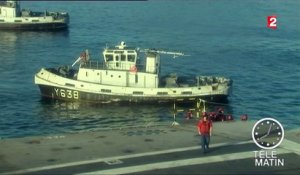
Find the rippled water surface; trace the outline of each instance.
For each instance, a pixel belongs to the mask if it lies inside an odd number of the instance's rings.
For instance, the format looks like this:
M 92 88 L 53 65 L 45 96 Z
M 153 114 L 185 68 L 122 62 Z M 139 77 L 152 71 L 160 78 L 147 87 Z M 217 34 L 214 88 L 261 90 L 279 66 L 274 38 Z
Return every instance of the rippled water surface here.
M 151 0 L 144 2 L 104 2 L 98 1 L 48 2 L 21 2 L 22 7 L 40 11 L 47 9 L 57 11 L 68 11 L 71 17 L 69 30 L 61 32 L 9 32 L 0 31 L 0 109 L 0 137 L 4 138 L 56 133 L 77 132 L 100 129 L 151 125 L 156 124 L 171 124 L 173 117 L 171 111 L 172 106 L 124 104 L 109 104 L 103 105 L 57 102 L 46 102 L 41 100 L 39 90 L 33 80 L 34 74 L 42 67 L 55 67 L 66 64 L 71 65 L 83 49 L 89 49 L 94 59 L 100 59 L 100 55 L 106 44 L 114 45 L 123 40 L 129 45 L 145 48 L 157 48 L 181 51 L 192 56 L 175 58 L 162 56 L 163 73 L 177 72 L 179 74 L 187 74 L 220 75 L 232 78 L 234 82 L 233 90 L 225 109 L 238 118 L 242 114 L 247 113 L 253 121 L 266 116 L 271 116 L 281 121 L 286 128 L 294 128 L 300 126 L 300 14 L 299 9 L 300 1 L 249 1 L 236 0 L 228 1 L 193 0 L 183 1 L 159 1 Z M 266 16 L 277 14 L 277 29 L 273 30 L 266 27 Z M 209 109 L 215 109 L 214 105 Z M 179 114 L 180 120 L 183 114 Z

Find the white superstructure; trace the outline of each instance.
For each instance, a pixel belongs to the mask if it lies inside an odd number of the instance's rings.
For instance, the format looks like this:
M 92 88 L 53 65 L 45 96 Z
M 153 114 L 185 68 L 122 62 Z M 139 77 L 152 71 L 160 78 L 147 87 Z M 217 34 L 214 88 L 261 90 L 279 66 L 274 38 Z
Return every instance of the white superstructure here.
M 224 99 L 228 96 L 231 84 L 231 80 L 223 77 L 199 76 L 189 78 L 177 76 L 177 74 L 172 74 L 164 76 L 160 75 L 160 54 L 171 54 L 175 56 L 181 56 L 185 54 L 181 53 L 161 51 L 152 49 L 140 49 L 126 46 L 125 41 L 114 47 L 108 47 L 103 50 L 103 61 L 91 60 L 87 50 L 74 62 L 73 66 L 80 62 L 78 70 L 68 67 L 61 67 L 57 69 L 50 68 L 46 69 L 42 68 L 35 76 L 35 83 L 39 85 L 43 96 L 59 99 L 95 101 L 119 101 L 142 102 L 170 102 L 176 100 L 189 101 L 193 101 L 199 98 L 205 99 L 211 101 L 218 101 Z M 146 56 L 141 60 L 141 54 Z

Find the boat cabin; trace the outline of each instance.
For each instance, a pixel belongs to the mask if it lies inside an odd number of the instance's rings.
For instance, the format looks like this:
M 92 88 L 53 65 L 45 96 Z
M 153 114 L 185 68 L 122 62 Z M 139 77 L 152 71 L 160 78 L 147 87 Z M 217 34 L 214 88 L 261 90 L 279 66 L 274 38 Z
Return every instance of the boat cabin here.
M 137 69 L 140 71 L 150 73 L 158 74 L 160 63 L 160 58 L 159 54 L 152 52 L 146 52 L 145 64 L 141 64 L 139 61 L 138 53 L 138 49 L 136 48 L 131 47 L 127 47 L 125 42 L 123 40 L 118 46 L 112 47 L 104 49 L 103 54 L 104 62 L 107 69 L 122 70 L 137 71 Z
M 0 17 L 8 18 L 12 18 L 21 16 L 20 6 L 20 2 L 18 1 L 3 1 L 1 2 L 0 3 Z
M 137 58 L 138 56 L 137 52 L 135 48 L 128 48 L 123 40 L 120 44 L 114 47 L 110 48 L 106 48 L 103 52 L 104 63 L 105 63 L 107 69 L 124 70 L 129 70 L 136 66 L 137 62 Z
M 103 52 L 103 62 L 89 60 L 87 55 L 89 55 L 87 50 L 84 55 L 86 55 L 80 65 L 77 76 L 77 80 L 94 83 L 100 83 L 98 84 L 108 85 L 128 87 L 140 87 L 155 88 L 159 86 L 159 76 L 160 58 L 158 53 L 150 52 L 145 52 L 145 60 L 141 61 L 139 58 L 140 49 L 132 47 L 127 47 L 123 40 L 120 44 L 114 47 L 106 47 Z M 72 66 L 76 64 L 81 58 L 80 56 L 73 64 Z

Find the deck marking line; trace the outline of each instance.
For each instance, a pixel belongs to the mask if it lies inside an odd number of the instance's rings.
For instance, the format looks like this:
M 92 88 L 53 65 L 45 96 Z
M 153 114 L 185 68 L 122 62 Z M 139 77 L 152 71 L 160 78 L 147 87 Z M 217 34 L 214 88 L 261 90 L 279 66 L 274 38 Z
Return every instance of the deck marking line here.
M 171 153 L 185 151 L 196 150 L 201 148 L 200 144 L 198 146 L 179 148 L 171 149 L 167 150 L 157 151 L 141 153 L 127 155 L 121 156 L 108 157 L 104 158 L 89 160 L 74 162 L 67 163 L 55 165 L 46 166 L 33 168 L 8 172 L 3 173 L 6 174 L 20 174 L 34 172 L 52 169 L 61 168 L 72 166 L 88 164 L 92 163 L 103 162 L 114 160 L 118 160 L 132 158 L 147 156 L 163 154 L 167 153 Z M 215 144 L 211 144 L 210 148 L 223 146 L 240 145 L 249 143 L 253 143 L 253 141 L 251 140 L 247 140 L 249 141 L 235 142 L 219 143 Z
M 103 170 L 77 174 L 78 175 L 82 175 L 103 174 L 124 174 L 141 172 L 146 171 L 150 171 L 156 169 L 166 169 L 170 168 L 186 166 L 203 164 L 219 162 L 226 161 L 236 160 L 249 158 L 253 158 L 254 161 L 254 153 L 251 151 L 245 151 L 247 152 L 242 152 L 225 154 L 221 155 L 213 156 L 202 156 L 199 152 L 199 158 L 184 159 L 180 160 L 161 162 L 157 163 L 153 163 L 141 165 L 125 167 L 120 168 L 110 169 Z M 281 154 L 285 153 L 289 153 L 291 151 L 280 148 L 282 149 L 278 149 L 278 150 Z

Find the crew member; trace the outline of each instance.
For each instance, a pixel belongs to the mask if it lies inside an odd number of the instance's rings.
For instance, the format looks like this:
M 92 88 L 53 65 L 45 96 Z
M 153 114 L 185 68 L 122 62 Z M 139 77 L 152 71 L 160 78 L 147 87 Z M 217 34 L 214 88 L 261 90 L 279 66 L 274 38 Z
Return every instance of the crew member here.
M 212 124 L 211 120 L 208 119 L 208 117 L 207 113 L 204 113 L 201 120 L 200 119 L 197 126 L 198 130 L 198 133 L 201 137 L 201 144 L 203 153 L 205 153 L 209 150 L 209 146 L 210 138 L 212 134 Z
M 189 110 L 186 114 L 185 118 L 188 120 L 193 118 L 192 117 L 193 115 L 191 110 Z

